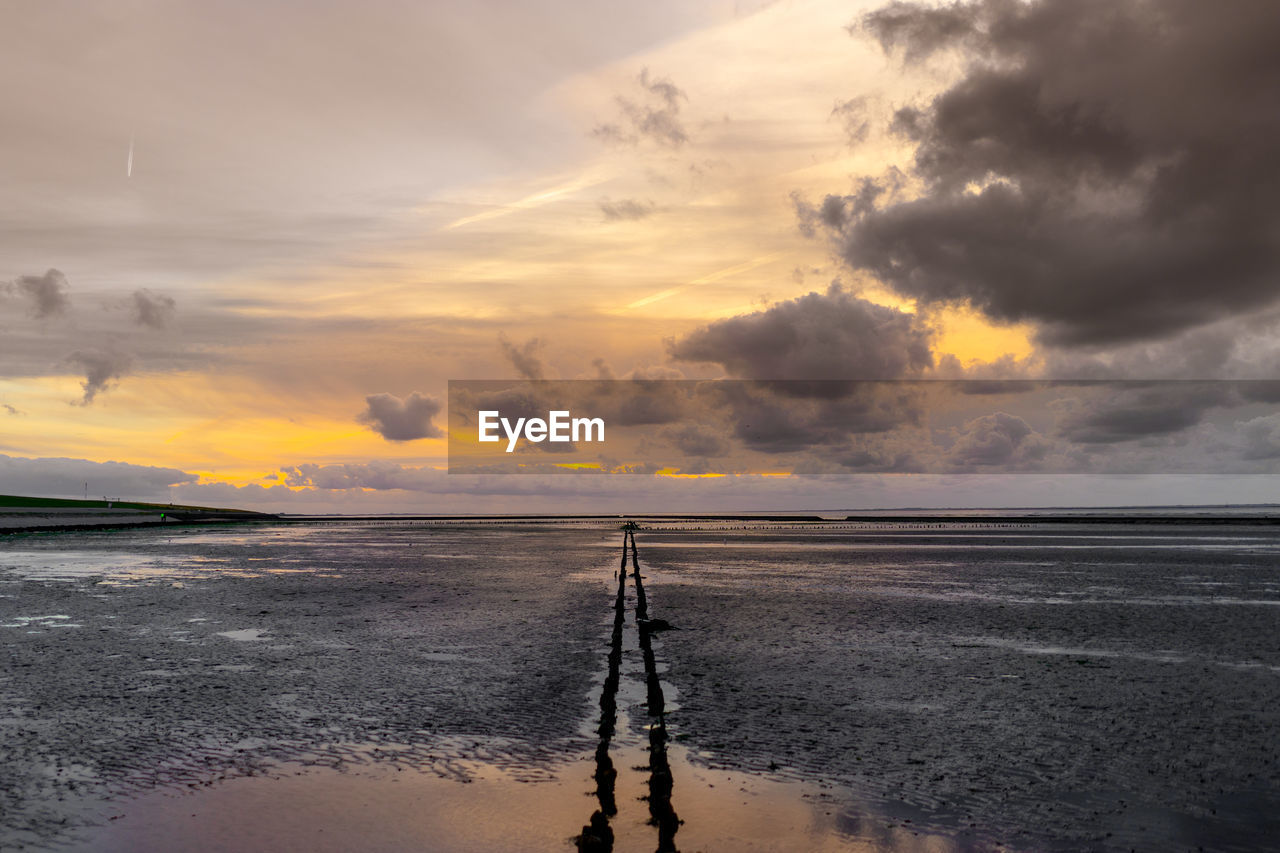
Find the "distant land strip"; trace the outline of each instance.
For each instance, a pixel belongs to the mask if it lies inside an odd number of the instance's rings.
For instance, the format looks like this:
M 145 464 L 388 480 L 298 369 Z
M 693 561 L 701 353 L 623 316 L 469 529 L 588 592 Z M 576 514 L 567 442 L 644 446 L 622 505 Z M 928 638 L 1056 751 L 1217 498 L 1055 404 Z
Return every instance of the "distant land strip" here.
M 276 515 L 236 509 L 107 500 L 82 500 L 0 495 L 0 534 L 105 530 L 190 524 L 263 522 L 278 520 Z
M 509 514 L 418 514 L 314 515 L 270 513 L 239 509 L 129 501 L 87 500 L 0 495 L 0 534 L 84 531 L 196 524 L 253 523 L 292 524 L 398 523 L 411 522 L 492 524 L 613 523 L 622 517 L 652 524 L 675 523 L 825 525 L 901 525 L 917 529 L 931 526 L 1018 527 L 1047 525 L 1172 526 L 1280 525 L 1280 506 L 1269 505 L 1082 508 L 1051 508 L 1018 510 L 964 509 L 927 511 L 904 509 L 849 514 L 769 513 L 683 514 L 679 513 Z
M 998 516 L 981 514 L 980 510 L 971 511 L 957 510 L 951 515 L 851 515 L 840 517 L 813 515 L 774 515 L 752 514 L 733 515 L 657 514 L 652 515 L 629 513 L 582 515 L 569 513 L 532 515 L 348 515 L 277 516 L 283 522 L 342 522 L 453 521 L 542 523 L 555 521 L 614 522 L 623 518 L 653 522 L 756 522 L 834 524 L 850 523 L 947 524 L 1175 524 L 1254 524 L 1267 525 L 1280 524 L 1280 510 L 1271 510 L 1276 514 L 1264 515 L 1226 512 L 1198 513 L 1171 510 L 1169 514 L 1122 514 L 1117 512 L 1093 514 L 1017 515 Z

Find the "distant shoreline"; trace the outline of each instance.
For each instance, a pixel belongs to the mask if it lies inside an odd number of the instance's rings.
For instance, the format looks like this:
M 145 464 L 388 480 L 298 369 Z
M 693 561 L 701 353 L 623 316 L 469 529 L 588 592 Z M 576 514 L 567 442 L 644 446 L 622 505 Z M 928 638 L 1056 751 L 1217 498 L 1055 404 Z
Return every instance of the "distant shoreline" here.
M 1165 511 L 1120 512 L 1112 510 L 1070 512 L 1029 510 L 1022 514 L 989 514 L 985 511 L 948 510 L 929 514 L 853 514 L 842 516 L 803 514 L 568 514 L 454 515 L 289 515 L 220 510 L 168 512 L 164 514 L 111 510 L 74 513 L 0 507 L 0 536 L 16 534 L 129 530 L 148 528 L 259 524 L 310 525 L 429 523 L 479 524 L 616 523 L 632 520 L 642 524 L 719 523 L 758 523 L 806 525 L 918 525 L 1032 526 L 1049 525 L 1156 526 L 1280 526 L 1280 512 L 1259 513 L 1225 508 L 1202 512 L 1185 509 Z

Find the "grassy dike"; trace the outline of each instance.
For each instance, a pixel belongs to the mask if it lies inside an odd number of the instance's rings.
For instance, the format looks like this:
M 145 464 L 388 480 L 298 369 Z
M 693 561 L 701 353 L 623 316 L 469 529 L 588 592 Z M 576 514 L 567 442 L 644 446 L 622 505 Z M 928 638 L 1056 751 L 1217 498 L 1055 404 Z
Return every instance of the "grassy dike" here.
M 0 495 L 0 533 L 50 532 L 64 530 L 106 529 L 183 523 L 238 522 L 273 520 L 278 516 L 238 509 L 126 501 L 65 499 L 10 495 Z

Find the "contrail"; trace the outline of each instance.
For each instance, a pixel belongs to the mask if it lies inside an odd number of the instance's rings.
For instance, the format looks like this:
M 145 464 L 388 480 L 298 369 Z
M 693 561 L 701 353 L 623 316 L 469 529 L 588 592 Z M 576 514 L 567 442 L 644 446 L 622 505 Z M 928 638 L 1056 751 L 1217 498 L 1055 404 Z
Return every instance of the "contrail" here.
M 713 282 L 736 275 L 774 261 L 783 256 L 780 251 L 755 258 L 746 262 L 714 272 L 693 280 L 667 289 L 635 301 L 626 306 L 626 310 L 633 310 L 670 297 L 690 287 Z
M 134 135 L 132 131 L 130 141 L 127 162 L 127 171 L 126 176 L 131 177 L 134 154 Z
M 508 215 L 521 210 L 537 208 L 579 191 L 603 183 L 603 178 L 581 177 L 564 185 L 471 215 L 460 218 L 444 226 L 444 230 L 450 230 L 470 224 Z

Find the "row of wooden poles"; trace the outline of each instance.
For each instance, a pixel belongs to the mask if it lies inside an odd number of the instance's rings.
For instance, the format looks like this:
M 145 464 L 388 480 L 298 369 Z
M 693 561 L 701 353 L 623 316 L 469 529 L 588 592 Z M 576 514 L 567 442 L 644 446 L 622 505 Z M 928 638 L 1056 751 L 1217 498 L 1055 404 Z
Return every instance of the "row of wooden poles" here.
M 596 748 L 595 795 L 599 805 L 577 839 L 578 850 L 584 853 L 612 853 L 614 837 L 610 821 L 618 812 L 615 792 L 617 773 L 609 754 L 610 746 L 616 732 L 617 700 L 621 668 L 626 610 L 627 563 L 630 556 L 635 593 L 635 616 L 646 677 L 646 712 L 652 721 L 649 727 L 648 804 L 650 815 L 649 823 L 657 828 L 658 840 L 657 853 L 676 853 L 675 838 L 680 821 L 672 805 L 673 778 L 667 755 L 668 736 L 665 718 L 665 702 L 651 641 L 650 620 L 633 528 L 627 527 L 624 531 L 621 566 L 617 576 L 618 581 L 607 673 L 600 699 L 599 741 Z

